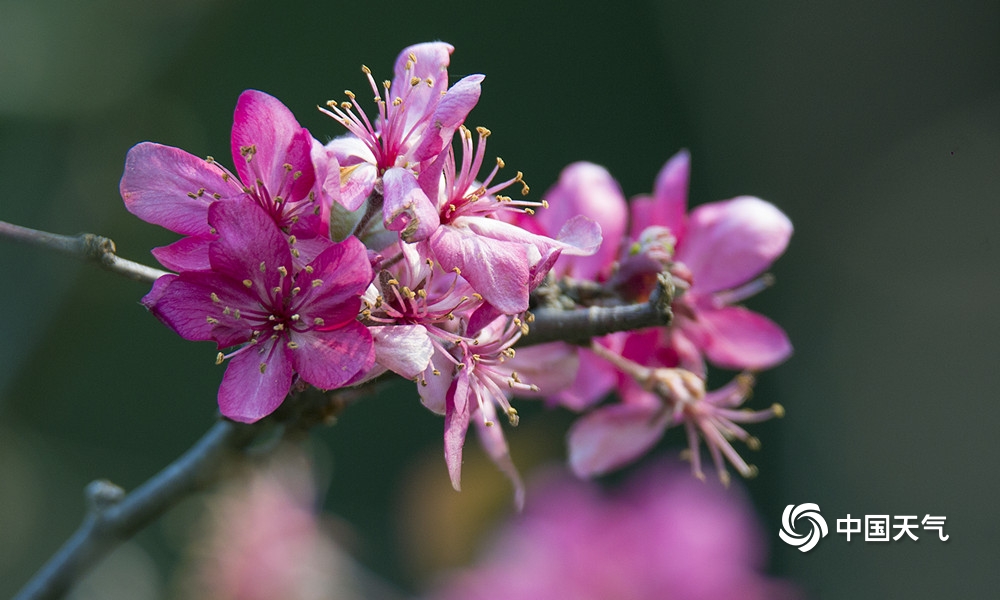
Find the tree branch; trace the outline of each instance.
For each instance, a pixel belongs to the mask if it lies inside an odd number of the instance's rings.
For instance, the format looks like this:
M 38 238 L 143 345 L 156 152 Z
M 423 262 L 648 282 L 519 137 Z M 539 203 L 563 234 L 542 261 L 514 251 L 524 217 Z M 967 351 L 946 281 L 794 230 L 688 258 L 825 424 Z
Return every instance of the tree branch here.
M 621 306 L 600 307 L 596 306 L 573 310 L 566 310 L 555 308 L 543 308 L 532 311 L 534 318 L 529 335 L 522 337 L 517 346 L 521 347 L 557 341 L 580 343 L 614 332 L 669 325 L 672 319 L 672 312 L 670 306 L 674 296 L 675 290 L 671 276 L 667 273 L 660 273 L 657 278 L 657 284 L 646 303 Z
M 129 494 L 108 480 L 95 480 L 85 489 L 88 511 L 79 528 L 18 593 L 13 600 L 48 600 L 62 597 L 80 576 L 116 547 L 155 520 L 186 496 L 217 480 L 223 464 L 230 459 L 259 453 L 249 447 L 262 432 L 276 424 L 282 429 L 282 437 L 297 437 L 316 424 L 329 421 L 349 403 L 372 392 L 371 386 L 348 388 L 328 394 L 311 388 L 292 394 L 270 417 L 253 424 L 243 424 L 222 419 L 179 458 Z M 261 448 L 259 454 L 265 454 L 273 450 L 278 444 L 270 444 Z
M 109 238 L 87 233 L 69 236 L 40 231 L 0 221 L 0 236 L 52 249 L 76 256 L 86 261 L 96 263 L 106 270 L 140 281 L 151 283 L 168 272 L 121 258 L 117 256 L 114 242 Z

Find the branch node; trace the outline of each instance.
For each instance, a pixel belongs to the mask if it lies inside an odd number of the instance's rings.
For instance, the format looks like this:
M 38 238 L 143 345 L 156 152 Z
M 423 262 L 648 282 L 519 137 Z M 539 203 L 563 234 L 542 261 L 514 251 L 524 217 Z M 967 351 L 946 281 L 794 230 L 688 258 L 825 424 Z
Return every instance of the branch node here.
M 104 479 L 99 479 L 93 481 L 86 486 L 85 493 L 88 509 L 92 513 L 100 513 L 122 501 L 126 495 L 124 489 L 108 480 Z

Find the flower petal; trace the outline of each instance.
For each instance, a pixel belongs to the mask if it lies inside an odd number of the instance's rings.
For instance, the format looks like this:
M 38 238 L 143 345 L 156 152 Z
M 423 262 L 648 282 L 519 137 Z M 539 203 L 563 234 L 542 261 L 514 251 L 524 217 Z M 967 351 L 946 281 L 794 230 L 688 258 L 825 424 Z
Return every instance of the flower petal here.
M 209 246 L 216 237 L 188 236 L 164 247 L 154 248 L 151 252 L 156 259 L 166 268 L 176 271 L 201 271 L 210 269 L 209 254 Z
M 454 47 L 444 42 L 428 42 L 410 46 L 402 50 L 398 56 L 394 68 L 394 77 L 391 88 L 393 95 L 401 95 L 406 88 L 411 88 L 406 98 L 406 130 L 410 129 L 418 122 L 426 118 L 448 86 L 448 75 L 447 70 Z M 414 78 L 421 81 L 416 85 L 411 85 Z M 411 70 L 407 72 L 407 64 L 411 65 Z M 415 58 L 415 62 L 409 62 Z
M 272 413 L 283 401 L 290 390 L 293 376 L 293 369 L 283 344 L 268 341 L 246 349 L 231 358 L 219 389 L 218 400 L 221 413 L 225 416 L 236 421 L 252 423 Z
M 561 172 L 558 183 L 544 195 L 549 204 L 548 208 L 538 212 L 535 217 L 542 227 L 542 231 L 553 235 L 576 215 L 582 215 L 596 222 L 603 240 L 599 249 L 591 256 L 584 258 L 562 257 L 556 267 L 558 273 L 585 279 L 593 279 L 616 259 L 625 231 L 628 214 L 628 207 L 619 185 L 605 168 L 592 163 L 578 162 L 568 166 Z
M 441 225 L 430 239 L 430 245 L 438 261 L 447 269 L 458 267 L 463 277 L 491 304 L 505 314 L 517 314 L 528 309 L 529 277 L 528 252 L 525 243 L 503 241 L 483 235 L 468 228 Z M 491 219 L 475 219 L 477 221 L 495 221 Z M 495 224 L 507 225 L 496 220 Z M 474 219 L 461 219 L 469 221 Z
M 232 181 L 227 182 L 223 177 L 224 172 L 217 166 L 180 149 L 144 141 L 129 150 L 120 186 L 120 191 L 127 210 L 141 219 L 185 235 L 209 235 L 209 227 L 207 219 L 208 208 L 217 193 L 222 200 L 242 195 L 240 188 Z
M 221 349 L 243 342 L 250 338 L 251 329 L 245 320 L 227 317 L 222 311 L 228 307 L 231 312 L 252 310 L 257 307 L 245 288 L 211 272 L 186 272 L 179 275 L 165 275 L 156 280 L 151 291 L 142 299 L 142 303 L 159 319 L 185 339 L 195 341 L 215 340 Z
M 690 153 L 686 150 L 682 150 L 673 156 L 663 167 L 657 177 L 652 197 L 642 197 L 633 199 L 631 206 L 631 214 L 632 218 L 630 234 L 633 239 L 638 238 L 644 229 L 652 225 L 667 227 L 676 239 L 681 240 L 685 234 L 685 214 L 687 206 L 690 172 Z
M 666 426 L 666 419 L 657 415 L 659 407 L 646 405 L 618 404 L 599 409 L 580 418 L 572 426 L 568 435 L 569 463 L 574 473 L 581 477 L 594 477 L 618 468 L 636 459 L 656 444 L 661 437 Z
M 470 75 L 457 82 L 440 100 L 434 111 L 432 119 L 423 133 L 421 143 L 412 154 L 414 160 L 420 162 L 436 156 L 450 143 L 456 131 L 479 100 L 481 93 L 481 83 L 484 79 L 484 75 Z
M 294 332 L 290 338 L 297 344 L 297 348 L 288 350 L 294 367 L 303 380 L 321 389 L 333 389 L 341 386 L 350 381 L 357 374 L 371 368 L 375 359 L 372 336 L 367 327 L 355 321 L 337 329 L 318 331 Z
M 445 418 L 444 451 L 446 463 L 454 490 L 460 491 L 462 457 L 466 433 L 469 425 L 471 413 L 468 409 L 469 383 L 467 375 L 468 369 L 460 370 L 448 390 Z
M 692 290 L 704 294 L 731 288 L 748 281 L 765 270 L 784 252 L 793 230 L 792 224 L 788 217 L 773 205 L 756 197 L 743 196 L 728 200 L 701 205 L 690 213 L 685 237 L 679 242 L 676 258 L 690 269 L 694 278 Z
M 426 370 L 434 353 L 434 349 L 426 330 L 422 325 L 369 326 L 375 344 L 376 362 L 384 367 L 408 379 L 414 379 Z
M 408 170 L 394 167 L 389 169 L 383 174 L 384 202 L 384 221 L 386 229 L 400 232 L 400 238 L 407 242 L 414 242 L 426 239 L 438 228 L 440 221 L 437 209 L 419 186 L 416 177 Z
M 792 347 L 784 330 L 774 322 L 760 314 L 739 306 L 732 306 L 711 310 L 700 310 L 698 323 L 707 333 L 707 342 L 704 347 L 705 356 L 713 363 L 724 368 L 760 370 L 770 368 L 786 360 L 792 354 Z
M 244 184 L 251 188 L 259 178 L 272 196 L 280 196 L 285 200 L 300 200 L 306 197 L 315 183 L 315 172 L 311 158 L 312 148 L 312 139 L 307 130 L 301 127 L 289 109 L 274 97 L 256 90 L 246 90 L 239 97 L 235 111 L 231 142 L 232 154 L 236 170 Z M 251 153 L 245 153 L 245 149 L 252 147 L 256 149 Z
M 217 231 L 219 236 L 209 247 L 209 261 L 214 271 L 235 281 L 251 281 L 258 298 L 265 299 L 272 295 L 271 289 L 280 286 L 290 288 L 287 278 L 280 276 L 279 267 L 283 267 L 289 272 L 292 267 L 291 254 L 287 240 L 270 217 L 255 203 L 248 199 L 238 201 L 218 202 L 210 206 L 209 221 Z

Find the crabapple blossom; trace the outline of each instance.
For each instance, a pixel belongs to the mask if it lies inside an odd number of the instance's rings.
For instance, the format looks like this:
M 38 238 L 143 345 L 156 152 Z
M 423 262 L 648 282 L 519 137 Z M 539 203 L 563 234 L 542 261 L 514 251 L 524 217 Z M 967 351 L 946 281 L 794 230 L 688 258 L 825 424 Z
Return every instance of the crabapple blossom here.
M 330 211 L 323 189 L 315 187 L 317 180 L 312 158 L 314 146 L 319 144 L 280 101 L 262 92 L 248 89 L 240 95 L 235 109 L 231 140 L 232 155 L 236 170 L 235 175 L 212 158 L 200 159 L 178 148 L 147 142 L 136 145 L 128 153 L 120 189 L 126 208 L 140 218 L 186 236 L 177 242 L 154 250 L 153 254 L 164 266 L 176 270 L 209 269 L 208 246 L 215 237 L 207 219 L 209 208 L 214 202 L 248 198 L 261 207 L 284 232 L 307 240 L 325 234 Z
M 218 235 L 208 248 L 211 271 L 188 271 L 159 278 L 142 302 L 153 314 L 187 340 L 214 340 L 220 349 L 240 346 L 228 354 L 219 353 L 217 361 L 230 360 L 217 397 L 222 414 L 237 421 L 254 422 L 274 411 L 289 392 L 295 377 L 322 389 L 341 387 L 369 369 L 374 361 L 372 335 L 357 319 L 361 306 L 360 297 L 373 277 L 365 248 L 355 237 L 336 244 L 327 240 L 327 248 L 301 270 L 295 269 L 288 242 L 272 219 L 260 206 L 245 199 L 231 202 L 216 202 L 208 208 L 208 221 Z

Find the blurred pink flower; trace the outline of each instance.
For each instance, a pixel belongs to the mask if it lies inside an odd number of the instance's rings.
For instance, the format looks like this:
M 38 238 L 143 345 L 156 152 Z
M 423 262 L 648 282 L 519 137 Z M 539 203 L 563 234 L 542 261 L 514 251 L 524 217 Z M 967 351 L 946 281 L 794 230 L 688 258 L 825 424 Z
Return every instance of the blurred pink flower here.
M 524 513 L 512 519 L 493 541 L 478 564 L 447 579 L 430 598 L 434 600 L 476 600 L 623 599 L 635 600 L 700 599 L 789 599 L 799 597 L 794 586 L 761 573 L 766 563 L 766 546 L 760 528 L 746 500 L 732 491 L 691 479 L 680 466 L 657 466 L 638 472 L 619 493 L 608 494 L 596 486 L 561 475 L 552 477 L 531 491 L 531 501 Z
M 220 600 L 319 600 L 327 598 L 359 598 L 353 564 L 337 546 L 322 525 L 314 507 L 316 494 L 307 460 L 296 452 L 286 451 L 267 468 L 257 471 L 248 479 L 239 480 L 210 501 L 206 537 L 194 545 L 195 574 L 187 583 L 186 597 Z

